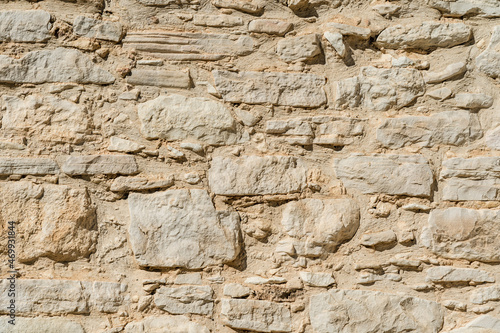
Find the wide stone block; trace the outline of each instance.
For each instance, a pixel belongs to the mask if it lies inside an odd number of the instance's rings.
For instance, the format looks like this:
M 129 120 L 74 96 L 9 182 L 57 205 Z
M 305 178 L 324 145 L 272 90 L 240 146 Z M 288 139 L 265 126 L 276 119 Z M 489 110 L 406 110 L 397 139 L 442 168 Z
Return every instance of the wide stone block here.
M 51 37 L 50 30 L 52 26 L 51 22 L 51 17 L 48 12 L 41 10 L 29 10 L 25 11 L 15 10 L 10 10 L 8 11 L 0 11 L 0 42 L 26 42 L 30 43 L 41 42 L 47 42 Z
M 399 195 L 429 197 L 431 193 L 431 186 L 433 182 L 433 175 L 427 160 L 422 155 L 406 155 L 378 154 L 370 156 L 357 155 L 355 154 L 345 158 L 335 160 L 334 167 L 338 178 L 343 182 L 345 187 L 355 189 L 367 194 L 384 193 L 394 195 Z
M 282 60 L 287 62 L 302 61 L 308 61 L 321 54 L 322 52 L 318 35 L 314 34 L 303 35 L 303 36 L 287 38 L 278 41 L 276 51 L 279 56 Z
M 189 190 L 181 189 L 149 194 L 131 193 L 128 198 L 131 220 L 129 232 L 132 248 L 135 256 L 140 265 L 144 267 L 167 268 L 172 267 L 185 267 L 191 269 L 197 269 L 212 265 L 227 263 L 235 260 L 240 251 L 240 236 L 239 215 L 233 212 L 217 211 L 206 191 L 197 189 Z
M 188 314 L 211 315 L 212 313 L 214 304 L 213 291 L 210 286 L 184 286 L 173 288 L 162 287 L 156 291 L 154 299 L 155 305 L 159 308 L 171 314 Z
M 119 42 L 121 39 L 123 31 L 121 24 L 117 22 L 98 20 L 91 18 L 83 16 L 77 16 L 73 24 L 73 29 L 75 34 L 89 38 L 95 38 L 97 39 L 115 42 Z
M 57 163 L 53 160 L 48 158 L 40 158 L 18 157 L 12 158 L 4 157 L 0 157 L 0 175 L 36 175 L 59 174 L 59 167 Z
M 495 18 L 500 17 L 500 7 L 497 0 L 455 0 L 451 1 L 435 0 L 431 0 L 429 3 L 430 6 L 439 10 L 444 16 L 453 17 L 473 16 L 477 16 L 487 18 Z
M 70 156 L 62 166 L 61 168 L 63 172 L 69 175 L 94 175 L 98 174 L 111 175 L 119 174 L 120 175 L 126 175 L 135 174 L 139 172 L 138 166 L 134 156 L 126 155 L 87 155 L 85 156 Z
M 181 332 L 192 333 L 210 333 L 210 330 L 204 326 L 194 322 L 190 321 L 188 317 L 184 316 L 148 316 L 142 320 L 128 323 L 125 327 L 124 333 L 171 333 L 176 332 L 183 333 Z
M 318 294 L 311 297 L 309 311 L 310 321 L 315 333 L 350 332 L 362 333 L 383 332 L 394 332 L 437 333 L 442 329 L 444 312 L 438 303 L 414 297 L 367 290 L 331 290 L 331 291 Z
M 21 333 L 60 333 L 64 332 L 77 333 L 86 333 L 84 329 L 80 323 L 69 319 L 54 317 L 40 317 L 32 318 L 16 317 L 15 321 L 15 325 L 9 324 L 10 317 L 6 316 L 0 316 L 0 332 Z
M 493 276 L 487 272 L 482 270 L 467 268 L 457 268 L 450 266 L 438 266 L 436 267 L 432 267 L 427 270 L 426 280 L 438 284 L 457 284 L 470 283 L 474 285 L 484 283 L 492 283 L 496 281 Z
M 127 77 L 127 82 L 133 85 L 137 85 L 154 86 L 172 88 L 189 88 L 191 85 L 191 79 L 188 72 L 182 71 L 149 70 L 139 69 L 133 69 L 131 76 Z
M 262 104 L 269 104 L 311 108 L 321 106 L 327 102 L 325 91 L 322 89 L 326 82 L 325 78 L 313 74 L 272 72 L 244 72 L 236 73 L 228 71 L 218 70 L 214 70 L 213 73 L 216 88 L 225 101 L 235 103 Z
M 210 168 L 208 172 L 208 180 L 211 191 L 218 195 L 235 196 L 277 194 L 284 194 L 298 192 L 306 186 L 306 169 L 302 160 L 288 156 L 244 156 L 237 158 L 217 156 L 212 159 Z
M 423 230 L 421 237 L 422 244 L 427 247 L 436 254 L 443 257 L 453 259 L 464 259 L 472 261 L 495 262 L 500 262 L 500 211 L 484 209 L 477 210 L 455 207 L 444 209 L 436 209 L 432 211 L 429 216 L 428 223 Z

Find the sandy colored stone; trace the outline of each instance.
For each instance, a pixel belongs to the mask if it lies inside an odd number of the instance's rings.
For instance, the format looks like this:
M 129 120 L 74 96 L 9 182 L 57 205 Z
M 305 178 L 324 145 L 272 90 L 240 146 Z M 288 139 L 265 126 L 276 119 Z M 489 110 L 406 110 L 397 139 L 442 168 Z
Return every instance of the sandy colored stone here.
M 293 28 L 293 24 L 282 20 L 272 19 L 257 19 L 251 21 L 248 26 L 248 30 L 251 32 L 262 33 L 273 35 L 283 36 Z
M 219 8 L 224 8 L 233 9 L 247 13 L 251 14 L 255 14 L 257 15 L 262 13 L 264 5 L 260 0 L 211 0 L 211 3 L 215 6 Z
M 9 324 L 10 317 L 4 316 L 0 316 L 0 330 L 4 332 L 19 333 L 59 333 L 63 332 L 80 333 L 85 333 L 85 331 L 81 324 L 70 319 L 54 317 L 39 317 L 33 318 L 17 317 L 15 320 L 15 325 Z
M 500 25 L 496 25 L 493 29 L 489 43 L 487 47 L 476 59 L 476 66 L 480 71 L 493 78 L 497 78 L 500 77 Z
M 477 288 L 473 291 L 470 294 L 470 302 L 474 303 L 475 304 L 484 304 L 491 301 L 499 301 L 500 299 L 500 285 L 495 285 L 487 287 Z
M 125 177 L 121 176 L 116 178 L 110 186 L 110 190 L 115 192 L 130 191 L 141 191 L 154 189 L 167 188 L 174 184 L 174 179 L 172 175 L 163 179 L 152 179 L 141 177 Z
M 316 34 L 309 34 L 303 36 L 286 38 L 281 40 L 277 44 L 277 53 L 281 59 L 287 62 L 300 61 L 305 61 L 310 60 L 322 53 L 319 39 Z
M 102 174 L 106 175 L 110 174 L 129 175 L 138 173 L 138 166 L 134 157 L 129 155 L 97 155 L 77 156 L 75 155 L 68 158 L 60 169 L 65 173 L 72 176 L 79 175 L 89 175 Z
M 135 153 L 140 151 L 144 149 L 146 147 L 145 146 L 138 144 L 138 143 L 115 136 L 114 136 L 110 138 L 110 144 L 107 148 L 108 151 L 110 151 L 128 153 Z
M 438 266 L 436 267 L 432 267 L 427 270 L 426 280 L 438 284 L 449 284 L 472 283 L 476 284 L 487 283 L 492 283 L 496 281 L 488 272 L 476 269 L 468 268 L 457 268 L 449 266 Z
M 121 39 L 123 33 L 123 29 L 121 24 L 117 22 L 98 20 L 91 18 L 83 16 L 77 16 L 73 24 L 73 29 L 75 34 L 86 37 L 115 42 L 119 42 Z
M 214 304 L 213 291 L 210 286 L 183 286 L 174 288 L 162 287 L 157 290 L 154 297 L 154 303 L 158 308 L 171 314 L 185 314 L 192 313 L 190 314 L 211 315 L 212 313 Z
M 476 16 L 488 18 L 493 18 L 500 17 L 500 8 L 497 0 L 455 0 L 451 1 L 435 0 L 430 0 L 429 5 L 433 8 L 435 8 L 442 12 L 445 16 L 454 17 L 472 16 Z
M 185 316 L 169 316 L 163 315 L 161 316 L 148 316 L 143 319 L 144 320 L 131 322 L 126 325 L 124 332 L 127 333 L 165 333 L 180 332 L 195 333 L 210 333 L 210 330 L 204 326 L 189 320 L 189 318 Z
M 237 17 L 229 15 L 214 15 L 198 14 L 194 16 L 193 23 L 198 26 L 222 27 L 230 27 L 239 26 L 243 25 L 243 21 L 241 17 Z
M 191 79 L 188 72 L 184 71 L 175 71 L 155 70 L 137 69 L 133 69 L 131 75 L 127 79 L 128 84 L 137 85 L 153 86 L 173 88 L 189 88 L 191 85 Z
M 300 272 L 299 275 L 302 281 L 307 285 L 314 287 L 328 287 L 334 284 L 335 284 L 335 280 L 332 275 L 331 273 L 326 273 L 306 272 Z
M 47 42 L 51 37 L 50 30 L 52 26 L 51 22 L 51 17 L 48 12 L 41 10 L 29 10 L 25 11 L 15 10 L 8 10 L 6 11 L 0 11 L 0 42 L 26 42 L 30 43 L 41 42 Z
M 0 157 L 0 175 L 36 175 L 59 174 L 59 166 L 54 160 L 46 158 L 34 158 L 26 157 L 16 158 Z

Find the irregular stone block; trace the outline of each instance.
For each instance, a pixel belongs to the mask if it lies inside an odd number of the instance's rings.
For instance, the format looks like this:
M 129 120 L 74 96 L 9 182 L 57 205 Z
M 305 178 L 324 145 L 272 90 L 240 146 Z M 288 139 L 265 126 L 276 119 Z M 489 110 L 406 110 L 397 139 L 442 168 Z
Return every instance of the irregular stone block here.
M 496 157 L 482 156 L 483 157 L 465 158 L 453 158 L 443 161 L 440 176 L 443 190 L 442 197 L 443 200 L 457 201 L 474 200 L 484 201 L 489 200 L 498 200 L 500 197 L 499 189 L 500 185 L 500 158 Z
M 203 333 L 210 333 L 210 330 L 204 326 L 194 322 L 190 321 L 188 317 L 184 316 L 149 316 L 140 321 L 131 322 L 126 325 L 124 332 L 127 333 L 170 333 L 174 332 Z
M 230 196 L 260 195 L 271 194 L 283 194 L 297 192 L 306 187 L 306 170 L 302 161 L 294 157 L 284 156 L 246 156 L 235 158 L 217 156 L 212 159 L 210 168 L 208 172 L 208 180 L 211 191 L 216 194 Z
M 478 317 L 471 321 L 463 327 L 447 332 L 449 333 L 495 333 L 500 332 L 500 319 L 487 315 L 483 315 Z
M 252 293 L 252 289 L 248 287 L 235 283 L 225 284 L 223 292 L 224 296 L 228 296 L 234 298 L 240 298 L 248 296 Z
M 367 233 L 362 236 L 361 240 L 361 244 L 368 247 L 372 247 L 376 248 L 390 245 L 394 245 L 397 241 L 396 235 L 391 229 L 386 231 L 379 232 L 373 233 Z
M 438 303 L 410 296 L 398 295 L 375 291 L 361 290 L 330 290 L 330 291 L 311 296 L 309 311 L 311 325 L 316 333 L 345 332 L 368 333 L 375 332 L 394 332 L 437 333 L 442 329 L 444 312 Z
M 266 301 L 254 300 L 232 299 L 222 299 L 222 304 L 221 313 L 223 322 L 231 328 L 247 330 L 259 332 L 291 332 L 291 317 L 290 310 L 285 305 Z
M 153 30 L 153 31 L 128 32 L 126 37 L 123 41 L 124 48 L 132 48 L 143 53 L 158 57 L 162 57 L 171 60 L 197 60 L 210 61 L 219 60 L 229 56 L 240 56 L 247 55 L 253 52 L 254 45 L 254 41 L 250 36 L 225 34 L 197 33 L 162 31 Z
M 32 262 L 41 257 L 46 257 L 58 261 L 71 261 L 89 256 L 95 249 L 97 238 L 97 230 L 95 208 L 92 204 L 86 189 L 74 189 L 64 185 L 56 185 L 50 184 L 36 185 L 30 182 L 3 183 L 0 187 L 0 221 L 16 221 L 17 237 L 23 240 L 16 243 L 16 259 L 21 262 Z M 7 233 L 0 237 L 1 251 L 7 248 Z
M 344 42 L 343 41 L 343 37 L 341 33 L 328 31 L 324 33 L 324 37 L 328 40 L 339 56 L 343 58 L 347 57 L 348 53 L 348 51 Z
M 340 178 L 346 187 L 355 189 L 367 194 L 384 193 L 394 195 L 400 195 L 428 197 L 431 193 L 431 186 L 433 182 L 433 175 L 427 160 L 422 155 L 404 155 L 378 154 L 373 156 L 352 155 L 346 158 L 335 160 L 335 170 L 338 178 Z
M 379 46 L 391 49 L 422 49 L 426 50 L 438 47 L 443 48 L 448 48 L 465 43 L 471 39 L 472 35 L 472 29 L 463 23 L 443 23 L 430 21 L 421 23 L 404 26 L 399 24 L 387 28 L 380 33 L 376 41 Z
M 225 211 L 216 211 L 208 193 L 204 190 L 192 189 L 194 190 L 170 190 L 163 192 L 151 194 L 141 194 L 133 193 L 129 195 L 128 201 L 131 218 L 129 233 L 133 251 L 136 258 L 141 266 L 162 268 L 175 267 L 185 267 L 191 269 L 196 269 L 208 266 L 231 262 L 238 256 L 240 249 L 239 237 L 240 231 L 238 214 Z
M 86 37 L 115 42 L 120 42 L 123 32 L 122 25 L 117 22 L 98 20 L 90 18 L 83 16 L 79 16 L 75 18 L 73 25 L 73 30 L 75 34 Z
M 160 96 L 153 100 L 143 103 L 138 106 L 138 115 L 141 122 L 141 132 L 148 139 L 165 139 L 169 141 L 189 139 L 194 140 L 213 145 L 233 144 L 237 141 L 236 130 L 236 123 L 230 112 L 222 103 L 201 97 L 191 97 L 174 94 Z
M 488 283 L 494 283 L 495 279 L 487 272 L 481 270 L 464 268 L 456 268 L 449 266 L 439 266 L 435 267 L 432 267 L 427 270 L 426 280 L 438 284 L 450 284 L 471 283 L 475 284 Z
M 490 95 L 483 94 L 460 93 L 455 95 L 454 101 L 456 106 L 463 108 L 471 109 L 490 108 L 493 104 L 493 99 Z
M 399 109 L 412 103 L 417 97 L 422 96 L 425 92 L 425 83 L 422 75 L 418 70 L 406 68 L 399 68 L 381 69 L 369 66 L 362 68 L 359 76 L 341 80 L 336 83 L 336 93 L 335 104 L 337 108 L 346 109 L 344 108 L 361 106 L 370 110 L 384 111 L 394 107 Z
M 488 147 L 493 150 L 500 150 L 500 126 L 498 126 L 488 131 L 485 135 L 485 142 Z
M 478 210 L 455 207 L 444 209 L 435 209 L 430 212 L 427 226 L 422 230 L 421 240 L 422 244 L 427 247 L 436 254 L 446 258 L 455 259 L 464 259 L 472 261 L 495 262 L 500 262 L 500 238 L 499 233 L 495 231 L 499 229 L 500 211 L 484 209 Z
M 93 282 L 81 281 L 82 285 L 84 286 L 88 301 L 88 305 L 92 310 L 107 313 L 117 313 L 121 308 L 124 303 L 128 303 L 128 297 L 124 294 L 127 290 L 128 286 L 124 284 L 112 282 L 107 282 L 91 281 Z
M 263 33 L 274 35 L 283 36 L 293 28 L 293 24 L 285 21 L 273 19 L 258 19 L 252 20 L 249 24 L 248 29 L 250 32 Z
M 377 130 L 377 140 L 387 147 L 395 149 L 414 144 L 423 147 L 432 147 L 443 144 L 458 146 L 469 144 L 482 137 L 482 132 L 479 120 L 476 114 L 471 113 L 467 111 L 447 111 L 434 114 L 430 116 L 408 116 L 397 118 L 387 118 Z
M 444 16 L 451 17 L 476 16 L 488 18 L 493 18 L 500 17 L 500 9 L 499 4 L 497 0 L 456 0 L 450 1 L 436 0 L 432 0 L 428 3 L 431 7 L 437 9 L 442 12 Z
M 358 207 L 354 201 L 349 199 L 303 199 L 298 201 L 287 203 L 284 208 L 281 223 L 286 233 L 297 240 L 294 245 L 294 249 L 299 255 L 312 256 L 318 256 L 327 251 L 333 251 L 342 243 L 352 238 L 358 229 L 360 216 Z
M 228 15 L 214 15 L 198 14 L 194 15 L 193 24 L 199 26 L 222 27 L 230 27 L 239 26 L 243 25 L 243 21 L 241 17 L 239 17 Z
M 119 152 L 130 153 L 135 153 L 139 152 L 145 148 L 145 146 L 138 144 L 138 143 L 115 136 L 110 137 L 110 144 L 107 149 L 109 151 Z
M 38 140 L 42 142 L 72 143 L 77 144 L 83 143 L 86 134 L 90 127 L 90 121 L 88 111 L 85 106 L 51 96 L 44 96 L 36 94 L 26 96 L 24 99 L 19 97 L 3 95 L 0 101 L 0 105 L 5 108 L 1 121 L 2 130 L 10 134 L 17 136 L 27 136 L 34 131 L 37 135 L 31 136 L 31 140 Z
M 41 10 L 16 11 L 10 10 L 8 11 L 0 11 L 0 42 L 26 42 L 30 43 L 41 42 L 47 42 L 51 37 L 50 31 L 52 24 L 50 23 L 51 17 L 48 12 Z
M 437 72 L 429 72 L 424 74 L 424 81 L 429 84 L 441 83 L 442 82 L 460 75 L 464 74 L 467 70 L 466 63 L 464 62 L 459 62 L 450 64 L 441 71 Z
M 21 333 L 59 333 L 63 332 L 80 333 L 86 333 L 80 323 L 68 319 L 55 317 L 44 318 L 40 317 L 32 318 L 16 317 L 15 322 L 15 326 L 9 323 L 10 317 L 4 316 L 0 318 L 0 331 L 4 332 Z
M 258 15 L 263 12 L 264 7 L 262 2 L 258 0 L 212 0 L 211 2 L 215 7 L 222 8 L 234 9 L 240 11 L 250 14 Z
M 281 59 L 287 62 L 301 61 L 305 61 L 310 60 L 322 53 L 319 40 L 317 34 L 309 34 L 303 36 L 286 38 L 281 40 L 277 43 L 277 53 Z
M 481 53 L 476 59 L 476 67 L 487 75 L 493 78 L 497 78 L 500 77 L 500 25 L 493 27 L 493 31 L 488 45 L 484 52 Z
M 66 161 L 61 168 L 63 172 L 69 175 L 93 175 L 100 174 L 109 175 L 114 174 L 125 175 L 136 174 L 139 170 L 134 156 L 124 155 L 88 155 L 86 156 L 70 156 Z
M 170 176 L 163 179 L 153 179 L 134 177 L 117 177 L 110 186 L 110 190 L 114 192 L 135 191 L 141 191 L 155 189 L 164 188 L 168 188 L 174 184 L 174 176 Z
M 59 166 L 54 160 L 46 158 L 16 158 L 0 157 L 0 175 L 36 175 L 59 174 Z
M 470 301 L 475 304 L 484 304 L 490 301 L 499 301 L 500 299 L 500 285 L 493 285 L 493 286 L 481 288 L 478 288 L 471 292 L 470 297 Z
M 113 83 L 115 79 L 112 74 L 98 67 L 86 55 L 75 49 L 57 48 L 53 50 L 42 50 L 30 52 L 20 59 L 15 59 L 5 55 L 0 55 L 0 83 L 18 84 L 19 83 L 32 83 L 37 84 L 55 82 L 72 82 L 86 84 L 95 84 L 104 85 Z
M 213 291 L 210 286 L 183 286 L 181 287 L 172 288 L 162 287 L 156 291 L 154 298 L 155 305 L 161 309 L 172 314 L 184 314 L 188 313 L 204 315 L 211 315 L 213 310 L 214 301 L 213 296 Z
M 199 5 L 199 0 L 139 0 L 137 1 L 146 6 L 160 7 L 173 8 L 183 8 L 187 6 L 194 5 Z
M 325 288 L 335 284 L 335 280 L 332 276 L 331 273 L 322 273 L 304 272 L 300 272 L 299 275 L 302 281 L 307 285 L 315 287 L 325 287 Z
M 153 86 L 173 88 L 189 88 L 191 85 L 191 79 L 189 73 L 190 72 L 178 71 L 150 70 L 138 69 L 133 69 L 131 75 L 127 79 L 127 83 L 134 85 L 140 85 Z
M 332 28 L 336 30 L 343 35 L 352 36 L 363 39 L 367 39 L 370 37 L 372 33 L 370 29 L 351 25 L 334 22 L 330 22 L 332 23 L 327 23 L 327 27 Z
M 261 104 L 268 103 L 275 105 L 282 105 L 311 108 L 321 106 L 327 102 L 325 91 L 323 89 L 325 82 L 325 78 L 313 74 L 295 73 L 267 72 L 244 72 L 236 73 L 228 71 L 214 70 L 213 74 L 217 91 L 221 94 L 224 100 L 229 102 L 236 103 Z

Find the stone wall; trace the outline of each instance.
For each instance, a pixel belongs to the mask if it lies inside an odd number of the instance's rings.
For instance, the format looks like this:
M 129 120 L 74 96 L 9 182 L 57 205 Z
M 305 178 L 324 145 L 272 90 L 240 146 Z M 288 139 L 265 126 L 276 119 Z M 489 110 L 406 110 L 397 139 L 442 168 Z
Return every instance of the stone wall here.
M 170 333 L 245 332 L 385 333 L 500 332 L 500 0 L 404 0 L 383 2 L 362 0 L 59 0 L 21 1 L 0 0 L 0 332 L 39 333 Z M 16 327 L 9 324 L 8 221 L 16 221 Z

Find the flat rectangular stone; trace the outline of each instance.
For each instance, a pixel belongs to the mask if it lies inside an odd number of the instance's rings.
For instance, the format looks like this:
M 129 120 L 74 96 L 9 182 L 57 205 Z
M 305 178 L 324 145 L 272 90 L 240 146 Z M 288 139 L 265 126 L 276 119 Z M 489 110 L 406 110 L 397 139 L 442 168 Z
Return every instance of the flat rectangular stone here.
M 338 178 L 344 183 L 345 187 L 355 189 L 367 194 L 384 193 L 394 195 L 400 195 L 428 197 L 431 193 L 431 186 L 433 182 L 433 175 L 427 160 L 422 155 L 404 155 L 378 154 L 373 156 L 352 155 L 346 158 L 335 160 L 335 170 Z
M 73 26 L 74 33 L 81 36 L 115 42 L 119 42 L 122 36 L 123 30 L 121 24 L 117 22 L 98 20 L 91 18 L 83 16 L 78 16 L 75 20 Z
M 432 267 L 427 270 L 426 280 L 434 283 L 441 284 L 451 284 L 472 283 L 476 284 L 485 283 L 491 283 L 496 282 L 492 275 L 485 271 L 476 269 L 468 268 L 457 268 L 450 266 L 438 266 L 436 267 Z
M 139 169 L 134 156 L 126 155 L 88 155 L 86 156 L 70 156 L 66 161 L 61 168 L 63 172 L 69 175 L 79 175 L 114 174 L 129 175 L 138 173 Z
M 477 201 L 500 200 L 500 157 L 482 156 L 484 157 L 464 158 L 453 158 L 443 161 L 440 176 L 440 186 L 442 189 L 442 200 L 458 201 L 477 200 Z
M 175 177 L 171 176 L 164 179 L 153 179 L 133 177 L 117 177 L 110 186 L 110 190 L 114 192 L 131 191 L 140 191 L 153 189 L 166 188 L 171 187 L 174 183 L 174 178 Z
M 214 15 L 198 14 L 194 15 L 193 24 L 199 26 L 222 27 L 228 27 L 239 26 L 243 25 L 243 21 L 241 17 L 234 16 L 228 15 Z
M 92 310 L 107 313 L 116 313 L 121 309 L 123 305 L 128 305 L 129 298 L 125 293 L 129 287 L 126 284 L 111 282 L 90 281 L 92 282 L 82 281 L 82 285 L 84 286 L 88 301 L 89 306 Z
M 56 317 L 39 317 L 33 318 L 15 317 L 15 325 L 10 324 L 9 321 L 11 320 L 10 316 L 0 316 L 0 332 L 23 333 L 86 333 L 81 324 L 76 321 L 68 319 Z
M 10 10 L 8 11 L 0 11 L 0 42 L 27 42 L 31 43 L 48 41 L 51 37 L 50 30 L 52 26 L 50 22 L 51 17 L 48 12 L 41 10 L 28 10 L 26 11 Z
M 208 315 L 212 314 L 214 304 L 213 291 L 210 286 L 183 286 L 174 288 L 162 287 L 156 291 L 154 301 L 156 306 L 161 309 L 172 314 L 185 314 L 189 313 L 193 314 Z M 189 299 L 189 303 L 185 301 Z
M 224 100 L 233 103 L 266 104 L 280 105 L 311 108 L 321 106 L 327 102 L 326 94 L 323 88 L 326 82 L 325 78 L 314 74 L 273 72 L 243 72 L 237 73 L 228 71 L 214 70 L 213 75 L 217 91 L 221 94 Z
M 295 157 L 285 156 L 245 156 L 237 158 L 225 157 L 218 156 L 213 158 L 208 173 L 208 179 L 211 190 L 215 194 L 231 196 L 259 195 L 274 194 L 284 194 L 298 192 L 306 186 L 306 170 L 302 161 Z
M 257 300 L 233 299 L 222 299 L 222 304 L 221 313 L 223 322 L 231 328 L 247 330 L 259 332 L 291 332 L 291 314 L 289 309 L 286 305 L 272 302 Z
M 263 33 L 274 35 L 283 36 L 292 29 L 293 25 L 292 23 L 281 20 L 271 19 L 255 19 L 257 20 L 252 20 L 249 24 L 248 28 L 250 32 Z
M 127 83 L 134 85 L 140 85 L 153 86 L 173 88 L 189 88 L 191 85 L 191 81 L 190 77 L 189 72 L 179 71 L 150 70 L 138 69 L 133 69 L 131 75 L 127 79 Z
M 0 157 L 0 175 L 35 175 L 58 174 L 59 172 L 59 166 L 54 160 L 46 158 L 16 158 Z

